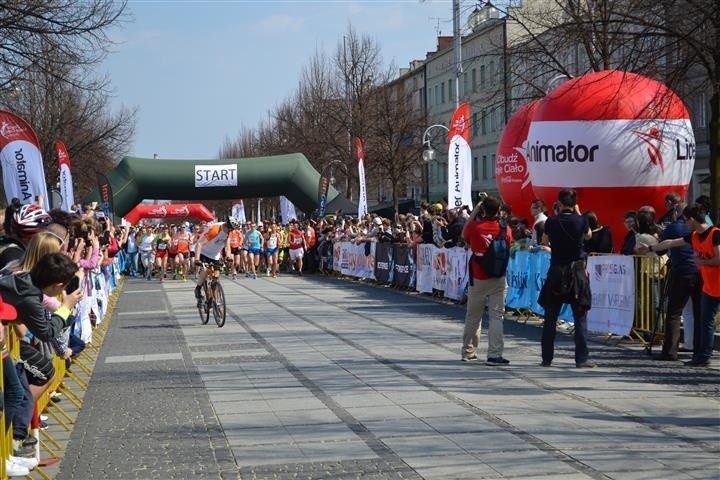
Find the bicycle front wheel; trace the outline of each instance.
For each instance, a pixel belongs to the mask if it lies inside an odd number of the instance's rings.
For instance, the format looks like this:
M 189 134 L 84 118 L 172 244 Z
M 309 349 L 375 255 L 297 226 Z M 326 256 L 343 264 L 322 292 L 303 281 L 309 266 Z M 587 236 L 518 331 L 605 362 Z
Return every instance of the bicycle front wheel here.
M 225 323 L 226 317 L 226 306 L 224 294 L 224 291 L 222 287 L 219 282 L 214 282 L 213 287 L 212 286 L 214 300 L 213 303 L 213 314 L 218 327 L 223 327 Z
M 200 292 L 201 297 L 201 301 L 198 307 L 197 306 L 198 310 L 202 324 L 204 325 L 208 323 L 210 314 L 209 309 L 206 293 L 204 287 Z

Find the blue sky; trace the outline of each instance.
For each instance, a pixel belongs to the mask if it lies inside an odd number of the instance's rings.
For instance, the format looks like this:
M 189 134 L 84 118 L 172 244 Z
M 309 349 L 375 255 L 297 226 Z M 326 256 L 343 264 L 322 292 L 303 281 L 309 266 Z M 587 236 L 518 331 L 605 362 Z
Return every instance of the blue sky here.
M 135 19 L 110 33 L 118 44 L 103 65 L 115 90 L 113 106 L 139 107 L 139 114 L 134 142 L 128 149 L 128 155 L 149 158 L 156 152 L 160 158 L 216 158 L 225 138 L 235 138 L 242 127 L 254 128 L 267 117 L 267 112 L 295 92 L 302 69 L 318 49 L 331 54 L 341 42 L 350 22 L 359 34 L 369 34 L 381 47 L 385 63 L 394 62 L 397 67 L 406 67 L 411 60 L 424 58 L 425 52 L 435 50 L 438 27 L 446 35 L 452 35 L 452 0 L 339 1 L 304 0 L 224 1 L 130 1 L 128 9 Z M 468 11 L 475 3 L 462 1 L 463 11 Z

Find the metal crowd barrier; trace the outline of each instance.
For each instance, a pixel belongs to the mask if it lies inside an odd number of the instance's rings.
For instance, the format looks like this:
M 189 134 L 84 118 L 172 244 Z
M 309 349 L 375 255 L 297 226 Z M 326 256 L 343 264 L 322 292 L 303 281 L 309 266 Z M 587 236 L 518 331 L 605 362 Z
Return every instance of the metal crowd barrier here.
M 36 456 L 40 464 L 30 472 L 30 478 L 40 478 L 49 480 L 53 477 L 46 471 L 61 460 L 64 447 L 63 442 L 57 437 L 63 434 L 69 435 L 75 423 L 75 417 L 70 410 L 79 410 L 82 406 L 83 398 L 88 386 L 93 369 L 112 317 L 121 288 L 122 279 L 116 288 L 109 294 L 105 318 L 93 329 L 91 341 L 81 353 L 72 360 L 71 368 L 67 370 L 65 360 L 56 355 L 53 359 L 55 375 L 49 386 L 35 404 L 35 412 L 31 424 L 31 434 L 37 438 Z M 13 452 L 12 428 L 10 426 L 0 440 L 0 454 L 3 458 L 0 462 L 0 479 L 7 480 L 6 461 Z M 15 360 L 19 359 L 20 343 L 12 327 L 6 325 L 6 339 L 11 357 Z M 53 420 L 54 431 L 39 429 L 39 416 L 42 412 Z M 55 391 L 62 394 L 69 404 L 64 407 L 60 404 L 51 400 L 50 393 Z M 4 389 L 3 380 L 2 362 L 0 362 L 0 385 Z M 5 412 L 3 408 L 1 420 L 4 429 Z

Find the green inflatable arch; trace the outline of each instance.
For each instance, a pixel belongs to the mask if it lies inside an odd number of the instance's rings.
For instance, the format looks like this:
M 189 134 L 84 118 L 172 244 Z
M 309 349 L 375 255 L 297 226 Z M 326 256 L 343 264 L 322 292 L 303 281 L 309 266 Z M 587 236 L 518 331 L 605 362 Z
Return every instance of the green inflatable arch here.
M 308 214 L 318 208 L 320 174 L 309 162 L 303 154 L 295 153 L 284 155 L 236 159 L 206 160 L 178 160 L 125 157 L 107 177 L 112 190 L 115 216 L 122 217 L 144 199 L 191 200 L 217 200 L 285 196 L 298 208 Z M 328 204 L 340 195 L 332 186 L 328 193 Z M 85 201 L 99 201 L 100 197 L 96 188 Z

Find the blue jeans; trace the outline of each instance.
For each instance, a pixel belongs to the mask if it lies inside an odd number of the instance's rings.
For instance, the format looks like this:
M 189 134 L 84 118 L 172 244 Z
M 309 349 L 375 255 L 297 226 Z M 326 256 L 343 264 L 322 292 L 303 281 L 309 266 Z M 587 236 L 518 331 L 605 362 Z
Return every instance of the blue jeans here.
M 700 346 L 699 351 L 695 352 L 693 358 L 694 360 L 707 361 L 711 359 L 713 348 L 715 329 L 715 322 L 714 318 L 717 313 L 720 306 L 720 297 L 713 297 L 703 292 L 701 296 L 700 307 L 700 327 L 699 342 Z
M 556 333 L 558 316 L 563 304 L 551 304 L 545 306 L 545 311 L 541 343 L 542 357 L 543 362 L 551 363 L 554 357 L 554 344 Z M 581 364 L 588 360 L 589 353 L 587 345 L 587 309 L 578 305 L 572 304 L 574 324 L 575 360 L 576 364 Z
M 3 359 L 3 396 L 5 407 L 5 426 L 6 430 L 9 428 L 17 412 L 21 410 L 23 406 L 24 395 L 24 391 L 19 379 L 15 365 L 11 358 L 8 356 Z
M 34 412 L 35 403 L 31 394 L 23 365 L 19 363 L 15 365 L 17 376 L 23 394 L 23 401 L 13 417 L 12 416 L 13 428 L 13 439 L 25 439 L 28 434 L 28 428 Z
M 126 253 L 127 257 L 128 271 L 131 276 L 136 276 L 138 272 L 139 251 L 138 253 L 137 249 L 135 252 Z

